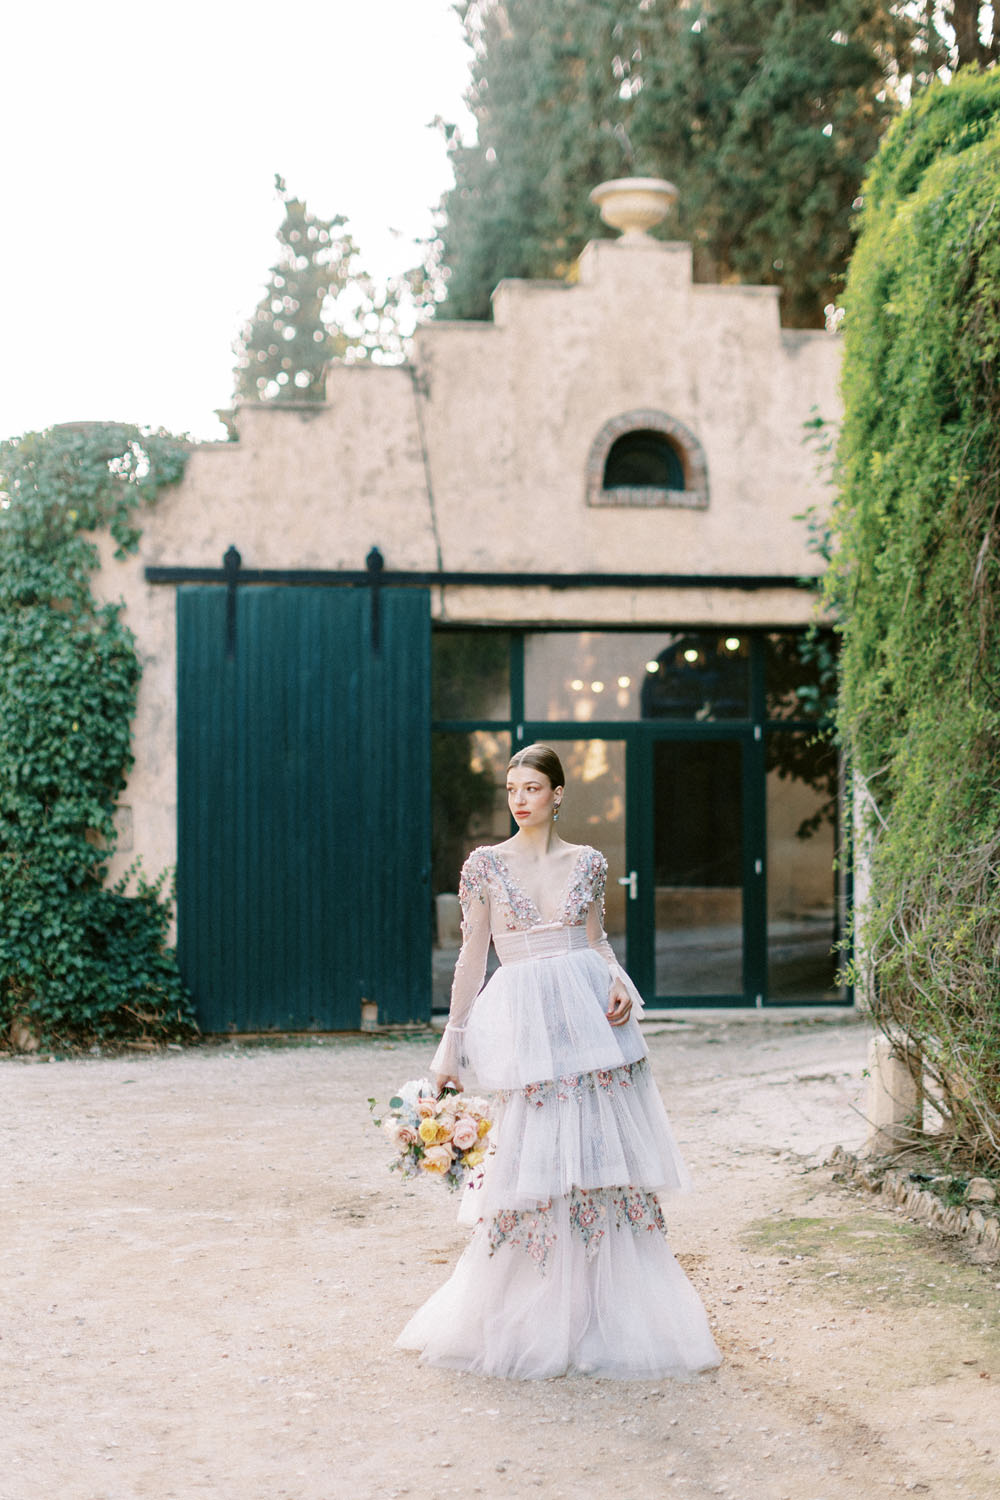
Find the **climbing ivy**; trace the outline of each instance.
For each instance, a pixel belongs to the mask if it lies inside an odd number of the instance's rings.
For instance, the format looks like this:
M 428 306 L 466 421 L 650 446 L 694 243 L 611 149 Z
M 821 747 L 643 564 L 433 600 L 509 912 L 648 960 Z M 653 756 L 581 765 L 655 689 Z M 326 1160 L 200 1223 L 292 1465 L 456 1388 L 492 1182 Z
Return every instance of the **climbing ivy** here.
M 840 724 L 857 772 L 870 890 L 858 909 L 865 983 L 876 1022 L 891 1034 L 920 1044 L 953 1147 L 971 1157 L 1000 1161 L 1000 507 L 1000 76 L 970 72 L 929 90 L 892 127 L 865 184 L 862 226 L 845 294 L 844 424 L 838 453 L 840 492 L 834 511 L 835 552 L 827 592 L 842 621 Z
M 130 732 L 141 667 L 119 604 L 99 604 L 90 587 L 98 556 L 92 533 L 110 529 L 119 557 L 135 550 L 140 535 L 135 512 L 182 475 L 187 451 L 178 439 L 125 426 L 90 424 L 35 433 L 0 444 L 0 1032 L 48 1045 L 77 1045 L 103 1038 L 165 1037 L 191 1029 L 194 1014 L 167 942 L 173 898 L 165 873 L 150 883 L 137 865 L 117 883 L 108 885 L 109 862 L 115 847 L 115 808 L 132 762 Z

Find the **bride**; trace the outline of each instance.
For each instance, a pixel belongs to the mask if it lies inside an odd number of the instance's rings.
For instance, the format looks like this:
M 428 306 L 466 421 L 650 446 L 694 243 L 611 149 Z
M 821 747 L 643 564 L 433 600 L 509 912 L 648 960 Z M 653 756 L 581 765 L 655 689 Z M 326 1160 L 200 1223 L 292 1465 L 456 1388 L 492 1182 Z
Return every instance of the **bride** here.
M 438 1090 L 450 1084 L 494 1093 L 495 1149 L 479 1187 L 467 1189 L 459 1221 L 475 1226 L 471 1241 L 448 1281 L 411 1317 L 396 1346 L 420 1350 L 428 1363 L 485 1375 L 539 1379 L 573 1372 L 629 1378 L 684 1376 L 715 1367 L 720 1361 L 701 1302 L 667 1246 L 658 1192 L 686 1187 L 690 1183 L 651 1073 L 637 1019 L 643 1002 L 617 961 L 604 930 L 605 857 L 594 848 L 565 843 L 554 830 L 566 783 L 561 763 L 552 748 L 534 744 L 514 755 L 507 772 L 507 799 L 519 831 L 505 843 L 475 849 L 463 866 L 460 888 L 464 940 L 455 973 L 448 1024 L 432 1064 Z M 481 989 L 491 938 L 502 966 Z

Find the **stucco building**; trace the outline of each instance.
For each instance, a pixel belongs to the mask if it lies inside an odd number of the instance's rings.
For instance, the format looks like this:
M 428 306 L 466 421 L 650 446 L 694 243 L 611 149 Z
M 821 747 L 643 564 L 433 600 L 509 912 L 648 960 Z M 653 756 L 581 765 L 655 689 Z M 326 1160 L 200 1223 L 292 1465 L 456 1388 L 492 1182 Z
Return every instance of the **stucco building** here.
M 419 331 L 411 366 L 331 369 L 324 405 L 244 405 L 235 413 L 236 441 L 195 447 L 183 481 L 148 516 L 138 557 L 103 563 L 100 590 L 125 602 L 145 667 L 135 731 L 136 765 L 120 812 L 122 867 L 140 853 L 148 871 L 177 863 L 180 956 L 206 1028 L 356 1027 L 363 1015 L 405 1022 L 444 1000 L 456 939 L 454 891 L 465 852 L 510 831 L 501 788 L 506 760 L 516 746 L 543 737 L 565 752 L 569 781 L 560 828 L 570 840 L 597 843 L 610 857 L 609 929 L 648 999 L 661 1004 L 763 1004 L 835 998 L 832 945 L 844 913 L 833 870 L 839 789 L 833 753 L 817 744 L 809 687 L 816 670 L 802 646 L 815 598 L 801 580 L 816 571 L 801 513 L 826 501 L 804 427 L 814 413 L 836 417 L 839 349 L 831 334 L 781 329 L 776 289 L 693 284 L 690 246 L 631 234 L 587 246 L 574 284 L 505 282 L 496 290 L 492 323 L 438 323 Z

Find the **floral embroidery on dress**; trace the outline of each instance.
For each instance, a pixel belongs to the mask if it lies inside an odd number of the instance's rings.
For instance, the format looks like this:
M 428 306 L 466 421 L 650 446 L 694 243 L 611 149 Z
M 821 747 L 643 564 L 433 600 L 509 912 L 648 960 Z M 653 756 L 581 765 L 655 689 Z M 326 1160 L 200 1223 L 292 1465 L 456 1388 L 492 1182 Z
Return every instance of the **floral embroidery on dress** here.
M 467 912 L 474 899 L 478 899 L 483 904 L 487 899 L 487 885 L 489 873 L 484 857 L 486 850 L 480 849 L 475 851 L 466 859 L 461 870 L 458 894 L 463 913 Z
M 524 930 L 540 923 L 542 919 L 530 897 L 522 889 L 513 878 L 505 861 L 501 862 L 500 856 L 494 856 L 494 888 L 497 892 L 499 909 L 503 912 L 505 924 L 508 931 Z
M 584 925 L 589 907 L 596 900 L 604 923 L 604 898 L 607 864 L 604 854 L 589 846 L 580 847 L 561 904 L 551 920 L 547 921 L 514 877 L 505 859 L 491 846 L 483 846 L 468 856 L 461 873 L 458 895 L 464 915 L 475 898 L 484 903 L 489 896 L 507 931 L 525 931 L 539 926 L 560 925 Z
M 582 1075 L 576 1074 L 562 1077 L 555 1081 L 555 1097 L 558 1102 L 567 1102 L 572 1099 L 577 1102 L 582 1101 Z
M 608 1229 L 613 1226 L 618 1229 L 629 1227 L 635 1232 L 643 1230 L 666 1233 L 666 1226 L 661 1206 L 655 1194 L 631 1187 L 620 1188 L 585 1190 L 574 1187 L 570 1196 L 570 1222 L 572 1230 L 582 1238 L 587 1260 L 592 1259 L 597 1253 Z
M 570 1227 L 583 1241 L 586 1259 L 590 1260 L 596 1254 L 605 1235 L 608 1218 L 608 1209 L 597 1193 L 574 1189 L 570 1201 Z
M 648 1069 L 648 1058 L 641 1058 L 636 1061 L 612 1069 L 565 1076 L 554 1080 L 530 1083 L 518 1090 L 497 1091 L 495 1098 L 505 1104 L 518 1092 L 528 1103 L 540 1108 L 550 1102 L 582 1102 L 585 1090 L 592 1094 L 599 1090 L 606 1093 L 616 1088 L 626 1089 L 633 1087 L 633 1080 L 642 1077 Z
M 604 904 L 607 863 L 605 856 L 595 849 L 585 846 L 581 852 L 572 880 L 557 919 L 570 925 L 580 925 L 586 921 L 587 911 L 592 902 L 597 902 L 602 928 L 605 922 L 605 908 Z
M 548 1201 L 532 1210 L 503 1210 L 494 1216 L 489 1225 L 488 1237 L 489 1253 L 493 1254 L 504 1244 L 522 1248 L 529 1257 L 542 1272 L 546 1272 L 551 1251 L 558 1238 L 552 1226 L 552 1201 Z
M 630 1186 L 586 1190 L 574 1187 L 569 1196 L 570 1231 L 582 1240 L 586 1260 L 594 1259 L 609 1230 L 631 1229 L 635 1234 L 644 1231 L 666 1233 L 666 1226 L 661 1206 L 655 1194 Z M 534 1209 L 526 1210 L 503 1209 L 493 1217 L 488 1228 L 489 1254 L 493 1254 L 504 1244 L 523 1249 L 543 1274 L 547 1270 L 551 1252 L 559 1237 L 553 1226 L 554 1217 L 552 1199 Z

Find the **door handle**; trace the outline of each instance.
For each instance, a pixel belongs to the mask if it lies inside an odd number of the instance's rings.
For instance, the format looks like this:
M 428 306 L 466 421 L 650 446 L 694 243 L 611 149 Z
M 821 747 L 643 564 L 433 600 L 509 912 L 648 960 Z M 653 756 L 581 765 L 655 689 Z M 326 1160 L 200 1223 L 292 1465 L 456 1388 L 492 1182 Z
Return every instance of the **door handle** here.
M 620 886 L 628 887 L 629 891 L 629 900 L 636 901 L 638 894 L 638 878 L 637 871 L 633 870 L 627 875 L 622 877 L 618 877 L 617 882 Z

